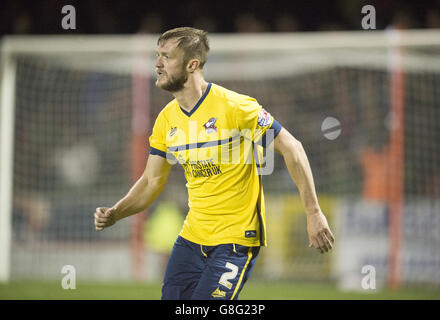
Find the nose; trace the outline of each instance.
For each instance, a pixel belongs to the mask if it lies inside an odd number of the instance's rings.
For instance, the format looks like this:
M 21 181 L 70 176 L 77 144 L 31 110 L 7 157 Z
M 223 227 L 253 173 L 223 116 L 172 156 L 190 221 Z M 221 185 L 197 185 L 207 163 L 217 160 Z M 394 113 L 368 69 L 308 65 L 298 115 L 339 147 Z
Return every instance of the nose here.
M 156 58 L 155 67 L 158 68 L 164 67 L 163 66 L 162 60 L 160 56 L 159 56 Z

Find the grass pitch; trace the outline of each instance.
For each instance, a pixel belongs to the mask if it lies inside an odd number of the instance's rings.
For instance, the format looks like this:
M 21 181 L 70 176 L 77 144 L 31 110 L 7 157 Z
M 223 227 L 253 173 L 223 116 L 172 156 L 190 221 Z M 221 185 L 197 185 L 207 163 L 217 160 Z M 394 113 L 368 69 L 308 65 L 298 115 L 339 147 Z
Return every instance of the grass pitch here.
M 8 284 L 0 284 L 0 300 L 16 299 L 23 300 L 65 300 L 150 300 L 160 300 L 161 283 L 120 283 L 108 284 L 77 281 L 75 290 L 67 290 L 63 289 L 60 282 L 27 282 L 12 282 Z M 287 283 L 250 282 L 245 285 L 240 295 L 240 300 L 360 300 L 374 299 L 379 300 L 440 300 L 440 289 L 428 289 L 424 288 L 410 289 L 403 289 L 398 291 L 382 290 L 370 290 L 361 292 L 355 291 L 342 291 L 332 284 L 316 284 L 291 282 Z

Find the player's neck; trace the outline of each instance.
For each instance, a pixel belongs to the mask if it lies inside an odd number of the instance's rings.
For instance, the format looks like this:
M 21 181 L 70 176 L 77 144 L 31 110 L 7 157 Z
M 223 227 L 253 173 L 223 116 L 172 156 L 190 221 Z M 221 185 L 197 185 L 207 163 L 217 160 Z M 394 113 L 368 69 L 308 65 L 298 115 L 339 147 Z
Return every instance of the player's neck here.
M 184 88 L 178 92 L 172 93 L 178 102 L 180 107 L 189 113 L 191 111 L 200 99 L 207 89 L 208 84 L 202 76 L 191 76 L 188 80 Z

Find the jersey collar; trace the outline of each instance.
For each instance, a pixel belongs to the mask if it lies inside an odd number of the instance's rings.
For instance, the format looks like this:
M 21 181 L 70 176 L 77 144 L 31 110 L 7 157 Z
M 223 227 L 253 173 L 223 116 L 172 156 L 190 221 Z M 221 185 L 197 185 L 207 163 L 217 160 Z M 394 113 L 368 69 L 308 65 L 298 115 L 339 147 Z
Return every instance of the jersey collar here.
M 212 83 L 209 82 L 206 90 L 193 109 L 189 112 L 188 112 L 181 107 L 179 105 L 179 107 L 183 113 L 189 117 L 195 112 L 205 99 L 209 92 L 211 87 Z

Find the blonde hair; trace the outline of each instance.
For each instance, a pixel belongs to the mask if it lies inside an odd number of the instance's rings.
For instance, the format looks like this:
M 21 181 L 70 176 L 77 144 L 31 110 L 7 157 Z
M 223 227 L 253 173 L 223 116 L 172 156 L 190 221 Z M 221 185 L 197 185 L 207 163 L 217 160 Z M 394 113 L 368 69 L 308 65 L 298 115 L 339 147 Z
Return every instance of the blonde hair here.
M 202 69 L 207 60 L 208 54 L 210 49 L 206 31 L 190 27 L 179 27 L 167 31 L 162 34 L 159 38 L 157 42 L 158 45 L 168 40 L 173 39 L 177 39 L 178 43 L 177 47 L 183 50 L 184 54 L 184 63 L 186 64 L 189 60 L 193 58 L 197 58 L 200 62 L 200 69 Z

